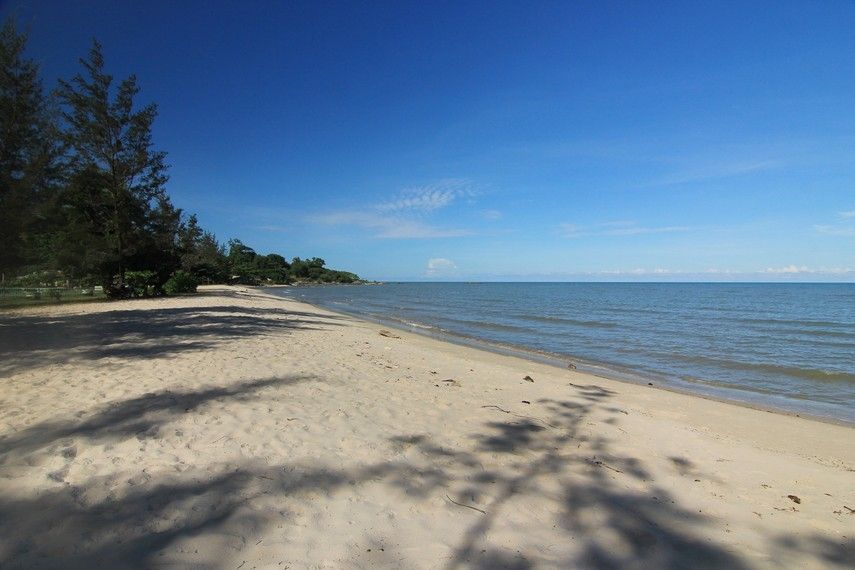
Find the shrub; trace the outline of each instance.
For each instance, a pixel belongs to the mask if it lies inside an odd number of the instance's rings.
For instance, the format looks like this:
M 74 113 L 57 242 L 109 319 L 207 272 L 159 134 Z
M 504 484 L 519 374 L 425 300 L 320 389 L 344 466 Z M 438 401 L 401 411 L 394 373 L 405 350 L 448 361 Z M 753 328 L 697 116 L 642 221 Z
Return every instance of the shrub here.
M 52 287 L 65 280 L 61 272 L 44 270 L 30 273 L 10 280 L 10 286 L 17 287 Z
M 38 289 L 29 289 L 25 290 L 25 296 L 26 298 L 37 299 L 35 300 L 41 299 L 42 294 L 40 290 Z
M 127 271 L 125 277 L 125 285 L 127 286 L 130 296 L 135 297 L 144 297 L 148 296 L 152 293 L 153 289 L 157 283 L 157 274 L 153 271 Z
M 198 280 L 191 274 L 181 270 L 175 272 L 165 284 L 164 288 L 167 294 L 173 294 L 192 293 L 196 292 L 198 284 Z

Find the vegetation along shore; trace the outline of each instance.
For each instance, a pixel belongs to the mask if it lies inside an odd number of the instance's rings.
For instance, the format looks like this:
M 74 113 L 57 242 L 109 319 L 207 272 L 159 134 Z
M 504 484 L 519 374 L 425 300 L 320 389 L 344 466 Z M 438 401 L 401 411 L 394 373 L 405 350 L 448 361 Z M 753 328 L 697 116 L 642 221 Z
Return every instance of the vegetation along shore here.
M 133 75 L 116 83 L 107 70 L 101 44 L 94 42 L 87 57 L 80 61 L 81 71 L 69 80 L 60 80 L 55 89 L 46 92 L 40 79 L 38 62 L 25 58 L 26 36 L 17 32 L 10 18 L 0 30 L 0 107 L 3 129 L 0 170 L 0 304 L 11 304 L 104 294 L 110 298 L 137 297 L 190 292 L 200 283 L 231 283 L 252 284 L 301 282 L 352 283 L 361 280 L 353 273 L 328 268 L 321 257 L 287 259 L 278 253 L 260 254 L 236 238 L 224 244 L 200 226 L 197 217 L 174 206 L 167 192 L 167 154 L 155 147 L 151 132 L 158 110 L 155 104 L 135 105 L 140 88 Z

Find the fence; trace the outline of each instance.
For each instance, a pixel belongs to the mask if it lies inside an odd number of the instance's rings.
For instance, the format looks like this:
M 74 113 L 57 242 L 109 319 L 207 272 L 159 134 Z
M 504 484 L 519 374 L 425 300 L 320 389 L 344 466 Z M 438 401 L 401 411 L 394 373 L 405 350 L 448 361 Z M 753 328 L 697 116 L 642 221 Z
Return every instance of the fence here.
M 46 304 L 61 302 L 80 301 L 104 298 L 102 286 L 88 288 L 84 287 L 67 288 L 53 287 L 0 287 L 0 307 L 9 307 Z

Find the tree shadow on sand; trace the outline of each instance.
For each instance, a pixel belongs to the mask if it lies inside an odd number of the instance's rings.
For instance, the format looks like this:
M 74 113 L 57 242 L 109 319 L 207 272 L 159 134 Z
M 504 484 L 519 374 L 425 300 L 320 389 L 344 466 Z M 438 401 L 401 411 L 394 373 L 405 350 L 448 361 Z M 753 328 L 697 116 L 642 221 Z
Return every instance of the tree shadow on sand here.
M 708 519 L 676 504 L 667 491 L 654 488 L 653 492 L 631 492 L 627 483 L 647 481 L 649 475 L 639 459 L 614 453 L 605 437 L 590 434 L 582 428 L 594 409 L 613 395 L 611 391 L 594 385 L 584 386 L 574 385 L 576 392 L 574 400 L 539 399 L 536 410 L 547 413 L 545 417 L 519 417 L 509 421 L 488 423 L 488 431 L 474 435 L 476 461 L 485 461 L 484 453 L 509 456 L 512 460 L 503 462 L 503 469 L 490 473 L 489 490 L 480 483 L 478 474 L 462 473 L 455 478 L 469 482 L 458 494 L 459 502 L 482 496 L 491 497 L 483 506 L 484 514 L 470 526 L 455 548 L 446 568 L 533 568 L 537 561 L 518 553 L 510 553 L 490 546 L 490 531 L 512 506 L 546 497 L 558 497 L 550 502 L 560 513 L 557 522 L 577 544 L 572 559 L 549 561 L 562 567 L 611 568 L 742 568 L 746 565 L 734 555 L 702 538 L 702 528 Z
M 317 491 L 330 492 L 338 488 L 384 480 L 415 492 L 438 484 L 434 473 L 403 464 L 385 463 L 350 469 L 337 469 L 306 465 L 268 466 L 251 462 L 236 470 L 230 470 L 228 465 L 214 466 L 215 475 L 211 475 L 211 469 L 163 478 L 121 491 L 98 493 L 99 489 L 114 489 L 116 482 L 106 477 L 88 480 L 86 485 L 61 487 L 32 498 L 20 499 L 0 496 L 0 526 L 6 538 L 0 538 L 0 567 L 92 568 L 97 566 L 112 568 L 146 568 L 170 564 L 187 565 L 189 556 L 194 568 L 222 568 L 223 553 L 248 548 L 248 537 L 261 537 L 268 526 L 289 521 L 293 517 L 287 507 L 253 509 L 253 501 L 279 496 L 299 499 L 303 493 Z M 198 543 L 177 544 L 183 540 L 198 539 L 208 534 L 203 557 L 189 555 L 201 547 Z M 164 552 L 171 545 L 178 551 Z
M 472 434 L 472 447 L 465 450 L 448 450 L 423 435 L 397 436 L 392 442 L 414 446 L 435 466 L 442 467 L 449 502 L 456 508 L 469 508 L 474 520 L 459 539 L 444 566 L 448 568 L 522 569 L 540 566 L 593 568 L 606 570 L 623 568 L 706 569 L 745 569 L 754 565 L 717 539 L 721 521 L 680 503 L 668 490 L 657 485 L 640 458 L 618 453 L 600 430 L 584 430 L 596 408 L 611 414 L 605 421 L 615 424 L 621 410 L 604 404 L 614 393 L 594 385 L 570 385 L 577 389 L 572 400 L 541 399 L 530 416 L 496 406 L 486 406 L 512 419 L 487 423 L 483 432 Z M 571 554 L 554 556 L 540 545 L 541 551 L 531 555 L 504 545 L 497 547 L 491 540 L 491 532 L 518 510 L 539 504 L 559 513 L 554 522 L 563 532 Z M 818 536 L 799 539 L 769 535 L 762 546 L 769 560 L 785 562 L 794 555 L 806 555 L 831 567 L 851 568 L 853 546 Z M 669 457 L 676 469 L 696 475 L 695 467 Z M 538 537 L 522 536 L 519 545 L 538 541 Z
M 187 466 L 186 471 L 152 477 L 142 465 L 137 472 L 91 477 L 78 485 L 50 477 L 56 484 L 33 496 L 0 490 L 0 567 L 41 568 L 146 568 L 170 563 L 165 549 L 182 540 L 212 535 L 203 557 L 193 556 L 193 567 L 221 567 L 223 552 L 246 547 L 244 536 L 260 535 L 268 525 L 289 520 L 290 514 L 285 507 L 255 511 L 250 506 L 255 499 L 272 497 L 293 497 L 309 491 L 331 491 L 340 487 L 381 481 L 415 497 L 448 484 L 442 470 L 414 466 L 401 462 L 383 462 L 344 470 L 311 464 L 268 465 L 258 459 L 238 463 Z M 290 377 L 256 380 L 190 392 L 165 391 L 127 400 L 106 408 L 81 421 L 70 420 L 45 422 L 0 441 L 0 480 L 10 476 L 3 470 L 11 462 L 28 461 L 27 454 L 55 453 L 59 447 L 84 439 L 93 444 L 105 444 L 142 436 L 157 439 L 163 428 L 186 414 L 194 414 L 208 402 L 247 402 L 276 396 L 269 392 L 307 381 L 319 381 L 313 377 Z M 70 463 L 76 456 L 65 449 L 59 452 Z
M 211 348 L 225 341 L 270 333 L 301 329 L 314 330 L 337 326 L 342 317 L 307 311 L 293 311 L 277 308 L 256 308 L 224 305 L 207 307 L 145 308 L 59 316 L 37 315 L 0 315 L 0 377 L 38 366 L 81 360 L 95 361 L 105 358 L 148 358 Z
M 133 437 L 157 439 L 161 428 L 179 417 L 192 412 L 210 402 L 228 400 L 243 402 L 262 398 L 261 392 L 268 388 L 279 388 L 318 378 L 309 376 L 290 377 L 262 379 L 188 392 L 168 390 L 147 394 L 108 406 L 86 418 L 45 421 L 5 437 L 0 437 L 0 467 L 9 455 L 24 455 L 78 438 L 94 443 L 109 443 Z
M 656 486 L 641 459 L 616 452 L 609 439 L 587 428 L 594 412 L 619 413 L 606 405 L 613 393 L 595 386 L 574 386 L 574 393 L 561 400 L 544 399 L 520 409 L 484 406 L 497 416 L 459 445 L 447 446 L 422 433 L 390 436 L 390 460 L 335 468 L 317 462 L 270 465 L 254 458 L 239 463 L 193 466 L 184 472 L 118 481 L 115 477 L 92 477 L 78 484 L 58 483 L 34 496 L 0 491 L 0 567 L 143 568 L 173 564 L 215 568 L 237 551 L 250 553 L 272 528 L 285 541 L 297 509 L 312 497 L 355 486 L 380 485 L 393 496 L 419 501 L 443 497 L 450 511 L 472 518 L 444 560 L 410 560 L 416 566 L 456 568 L 524 569 L 537 567 L 632 568 L 748 568 L 750 563 L 715 540 L 715 520 L 680 503 L 666 490 Z M 152 394 L 117 404 L 79 423 L 49 423 L 1 444 L 9 452 L 38 449 L 65 438 L 80 437 L 98 441 L 136 437 L 140 429 L 156 438 L 163 427 L 184 413 L 195 413 L 206 401 L 251 399 L 265 396 L 265 390 L 287 387 L 306 378 L 264 379 L 194 392 Z M 565 543 L 553 553 L 522 527 L 515 535 L 521 550 L 493 538 L 493 533 L 528 504 L 542 508 Z M 773 537 L 757 548 L 775 548 L 784 562 L 788 553 L 807 553 L 832 566 L 846 567 L 853 550 L 820 537 L 798 539 Z M 534 543 L 544 547 L 533 552 L 522 547 Z M 365 560 L 366 552 L 351 553 Z

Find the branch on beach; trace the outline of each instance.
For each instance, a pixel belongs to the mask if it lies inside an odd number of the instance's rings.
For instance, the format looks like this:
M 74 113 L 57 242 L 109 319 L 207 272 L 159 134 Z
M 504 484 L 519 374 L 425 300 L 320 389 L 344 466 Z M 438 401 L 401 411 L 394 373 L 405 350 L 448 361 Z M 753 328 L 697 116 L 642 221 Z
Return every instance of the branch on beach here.
M 518 414 L 502 408 L 496 405 L 485 405 L 481 408 L 492 408 L 502 412 L 506 414 L 512 415 L 520 418 L 534 420 L 540 422 L 549 427 L 554 428 L 559 428 L 560 426 L 550 423 L 545 420 L 536 417 Z
M 452 499 L 446 494 L 446 498 L 452 503 L 456 505 L 470 509 L 481 513 L 487 515 L 486 511 L 476 507 L 458 502 Z

